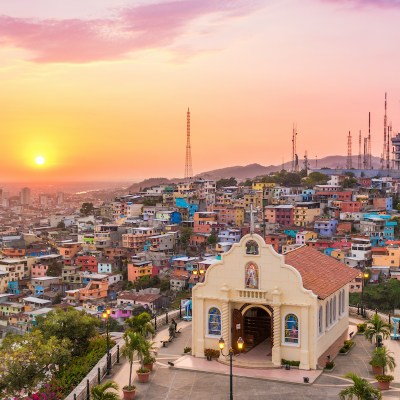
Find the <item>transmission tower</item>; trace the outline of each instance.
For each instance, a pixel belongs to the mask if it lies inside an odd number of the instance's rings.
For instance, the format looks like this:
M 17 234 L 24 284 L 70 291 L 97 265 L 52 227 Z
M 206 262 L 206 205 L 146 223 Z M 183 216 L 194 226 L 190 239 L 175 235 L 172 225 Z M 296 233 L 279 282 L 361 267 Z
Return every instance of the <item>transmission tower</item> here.
M 187 116 L 187 137 L 186 150 L 185 171 L 185 176 L 184 174 L 185 179 L 187 179 L 192 178 L 193 174 L 192 167 L 191 146 L 190 141 L 190 111 L 188 107 Z
M 361 147 L 362 140 L 361 133 L 361 129 L 359 132 L 359 149 L 358 160 L 358 164 L 357 168 L 360 169 L 362 168 L 362 164 Z
M 292 172 L 297 172 L 299 168 L 298 169 L 298 164 L 297 145 L 297 134 L 298 134 L 296 125 L 294 124 L 293 123 L 292 140 Z
M 386 165 L 385 161 L 387 148 L 387 94 L 385 91 L 384 115 L 384 142 L 383 146 L 382 163 L 382 169 L 384 169 Z
M 351 169 L 352 167 L 352 151 L 351 146 L 352 148 L 352 142 L 351 133 L 349 130 L 348 141 L 348 146 L 347 163 L 347 169 Z
M 371 114 L 369 111 L 369 122 L 367 146 L 367 157 L 366 168 L 372 169 L 372 162 L 371 145 L 371 129 L 370 131 L 371 123 Z

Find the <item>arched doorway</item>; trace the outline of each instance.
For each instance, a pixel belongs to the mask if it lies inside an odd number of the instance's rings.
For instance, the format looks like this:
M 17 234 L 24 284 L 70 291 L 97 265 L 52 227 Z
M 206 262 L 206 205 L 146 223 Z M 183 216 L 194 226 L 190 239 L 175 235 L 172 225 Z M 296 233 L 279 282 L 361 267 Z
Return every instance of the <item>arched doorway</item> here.
M 271 317 L 264 307 L 255 306 L 244 310 L 243 317 L 243 330 L 245 345 L 245 352 L 249 351 L 258 345 L 264 342 L 271 337 L 272 328 Z

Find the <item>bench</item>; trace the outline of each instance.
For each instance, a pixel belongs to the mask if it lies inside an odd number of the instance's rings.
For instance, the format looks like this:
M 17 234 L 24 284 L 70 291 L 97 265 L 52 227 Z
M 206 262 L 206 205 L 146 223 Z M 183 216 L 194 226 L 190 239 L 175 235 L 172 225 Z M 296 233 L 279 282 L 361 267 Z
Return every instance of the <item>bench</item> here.
M 172 336 L 168 337 L 170 338 L 160 341 L 162 343 L 163 347 L 167 347 L 168 346 L 166 345 L 172 341 L 174 337 Z

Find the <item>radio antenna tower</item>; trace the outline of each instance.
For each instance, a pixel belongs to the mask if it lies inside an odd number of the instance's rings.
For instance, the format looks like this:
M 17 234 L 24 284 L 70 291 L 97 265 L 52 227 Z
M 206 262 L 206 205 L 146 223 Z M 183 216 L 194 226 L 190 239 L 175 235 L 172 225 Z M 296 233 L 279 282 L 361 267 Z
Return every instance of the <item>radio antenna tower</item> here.
M 387 94 L 385 91 L 384 115 L 384 142 L 383 146 L 382 165 L 382 169 L 384 169 L 386 165 L 385 161 L 387 148 Z
M 362 164 L 361 147 L 362 138 L 361 135 L 361 129 L 359 132 L 359 149 L 358 160 L 358 164 L 357 168 L 360 169 L 362 168 Z
M 298 171 L 297 170 L 298 160 L 297 155 L 297 151 L 296 147 L 297 143 L 296 136 L 297 138 L 297 129 L 295 124 L 293 124 L 292 139 L 292 172 Z
M 352 148 L 352 142 L 351 133 L 349 130 L 348 141 L 348 146 L 347 163 L 347 169 L 351 169 L 352 167 L 352 151 L 351 146 Z
M 367 143 L 368 149 L 367 156 L 368 158 L 366 164 L 366 168 L 372 169 L 372 163 L 371 144 L 371 133 L 370 129 L 371 125 L 371 114 L 369 111 L 369 119 L 368 138 Z
M 189 179 L 193 177 L 192 164 L 191 150 L 190 137 L 190 111 L 188 107 L 187 116 L 187 135 L 186 152 L 185 169 L 185 173 L 184 177 L 185 179 Z
M 386 169 L 390 170 L 390 126 L 387 125 L 387 108 L 386 103 L 387 105 L 386 98 L 386 92 L 385 94 L 385 117 L 386 135 Z

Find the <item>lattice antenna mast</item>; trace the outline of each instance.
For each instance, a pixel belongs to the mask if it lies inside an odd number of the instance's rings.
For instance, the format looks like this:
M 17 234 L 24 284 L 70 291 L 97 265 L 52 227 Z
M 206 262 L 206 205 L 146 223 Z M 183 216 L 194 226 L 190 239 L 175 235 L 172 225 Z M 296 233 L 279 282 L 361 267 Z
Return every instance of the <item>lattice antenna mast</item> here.
M 363 164 L 363 168 L 366 169 L 368 168 L 369 159 L 368 148 L 368 137 L 365 137 L 364 140 L 364 155 Z
M 385 94 L 385 111 L 386 129 L 386 138 L 387 136 L 386 143 L 386 169 L 390 170 L 390 124 L 389 127 L 387 123 L 387 119 L 386 96 L 386 92 Z
M 351 146 L 352 148 L 352 142 L 351 133 L 349 130 L 348 141 L 348 146 L 347 163 L 347 169 L 351 169 L 352 167 L 352 151 Z
M 296 171 L 296 162 L 297 152 L 296 145 L 297 145 L 296 141 L 297 131 L 296 126 L 297 125 L 293 124 L 292 139 L 292 172 Z
M 191 148 L 190 139 L 190 111 L 188 107 L 187 116 L 187 137 L 186 150 L 185 171 L 185 179 L 191 178 L 193 177 L 192 164 Z
M 368 146 L 367 151 L 367 157 L 366 168 L 372 169 L 372 163 L 371 144 L 371 114 L 369 111 L 369 122 L 367 146 Z
M 359 132 L 359 146 L 358 163 L 358 169 L 361 169 L 362 167 L 362 161 L 361 148 L 362 138 L 361 133 L 361 129 Z
M 384 141 L 383 148 L 382 165 L 382 169 L 384 169 L 386 163 L 385 162 L 387 146 L 387 94 L 385 91 L 384 115 Z

